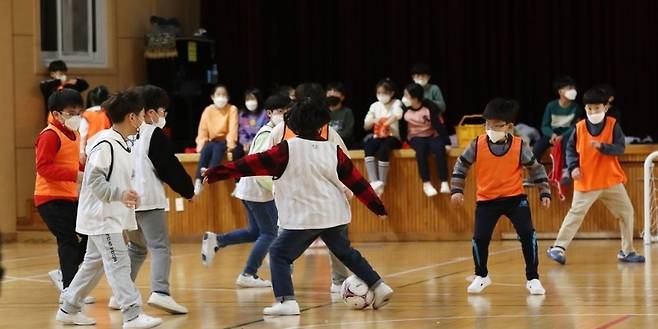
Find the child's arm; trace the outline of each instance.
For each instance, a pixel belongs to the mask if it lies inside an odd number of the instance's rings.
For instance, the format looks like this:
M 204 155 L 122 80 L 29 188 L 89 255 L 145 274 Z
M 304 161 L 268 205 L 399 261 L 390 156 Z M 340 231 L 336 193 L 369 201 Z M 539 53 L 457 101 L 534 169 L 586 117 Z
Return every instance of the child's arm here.
M 207 117 L 209 116 L 207 108 L 202 114 L 199 124 L 198 128 L 198 132 L 196 140 L 196 144 L 197 144 L 196 148 L 197 154 L 201 152 L 205 144 L 209 139 L 209 132 L 207 126 L 209 118 Z
M 280 177 L 285 170 L 288 160 L 288 143 L 284 141 L 269 150 L 264 152 L 248 155 L 241 159 L 222 165 L 208 169 L 204 174 L 208 183 L 213 183 L 221 180 L 225 180 L 231 178 L 235 178 L 251 176 L 271 176 Z
M 575 129 L 571 134 L 567 143 L 566 156 L 566 162 L 569 173 L 573 173 L 573 171 L 579 168 L 579 155 L 576 149 L 577 135 Z
M 625 150 L 625 135 L 622 129 L 617 122 L 614 127 L 613 134 L 613 143 L 611 144 L 604 143 L 600 143 L 597 149 L 602 153 L 608 155 L 618 156 L 623 154 Z
M 372 108 L 376 105 L 372 104 L 369 109 L 369 110 L 366 115 L 364 121 L 364 128 L 367 132 L 368 131 L 372 129 L 377 120 L 375 116 L 374 109 Z
M 58 135 L 54 131 L 48 130 L 39 135 L 36 144 L 36 170 L 39 175 L 49 180 L 56 181 L 62 181 L 79 182 L 79 170 L 71 170 L 54 164 L 55 157 L 60 147 L 60 141 Z
M 352 162 L 342 150 L 337 146 L 338 166 L 337 171 L 340 181 L 353 192 L 356 197 L 374 213 L 379 216 L 386 216 L 387 214 L 386 210 L 381 200 L 377 195 L 368 182 L 363 178 L 358 169 L 354 167 Z
M 155 128 L 150 142 L 148 156 L 154 167 L 159 178 L 170 186 L 174 191 L 189 200 L 194 196 L 194 188 L 192 180 L 185 170 L 183 166 L 172 151 L 171 144 L 160 128 Z
M 392 106 L 393 107 L 392 112 L 392 116 L 388 118 L 387 124 L 390 125 L 402 119 L 404 111 L 403 110 L 401 101 L 397 100 L 392 101 L 394 102 Z
M 238 112 L 237 107 L 233 106 L 229 109 L 228 118 L 228 132 L 226 138 L 228 151 L 232 150 L 236 147 L 238 138 Z
M 548 198 L 549 200 L 551 197 L 551 193 L 547 175 L 544 166 L 537 161 L 534 156 L 533 152 L 528 145 L 522 144 L 521 160 L 521 164 L 528 169 L 529 174 L 529 178 L 532 182 L 536 184 L 539 190 L 540 195 L 540 199 Z
M 543 135 L 550 138 L 554 135 L 554 132 L 551 125 L 552 120 L 551 117 L 551 112 L 549 106 L 550 103 L 546 105 L 546 106 L 542 120 L 541 127 L 540 129 Z
M 437 85 L 432 85 L 430 94 L 431 100 L 434 104 L 436 104 L 439 110 L 439 114 L 441 114 L 445 113 L 446 109 L 446 104 L 439 86 Z
M 100 200 L 105 203 L 120 201 L 122 201 L 123 192 L 117 187 L 113 186 L 107 181 L 107 177 L 112 160 L 112 152 L 109 144 L 105 143 L 101 143 L 92 150 L 89 155 L 87 166 L 88 175 L 85 179 L 85 184 L 89 185 L 91 192 Z
M 260 152 L 265 151 L 271 148 L 269 141 L 271 132 L 267 131 L 264 131 L 256 135 L 253 141 L 250 153 L 256 153 Z M 258 185 L 268 191 L 272 191 L 273 181 L 271 176 L 259 176 L 255 178 L 258 184 Z
M 477 139 L 474 139 L 458 158 L 455 164 L 452 175 L 451 180 L 451 194 L 462 194 L 465 186 L 465 180 L 469 170 L 476 158 L 476 147 Z

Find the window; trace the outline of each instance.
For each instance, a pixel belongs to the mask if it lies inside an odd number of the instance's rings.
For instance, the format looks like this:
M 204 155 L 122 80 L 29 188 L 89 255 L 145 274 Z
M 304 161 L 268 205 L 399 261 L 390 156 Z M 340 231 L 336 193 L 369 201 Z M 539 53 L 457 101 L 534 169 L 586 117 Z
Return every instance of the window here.
M 41 44 L 42 59 L 45 65 L 53 60 L 60 59 L 65 61 L 69 67 L 107 67 L 107 35 L 106 0 L 40 0 Z

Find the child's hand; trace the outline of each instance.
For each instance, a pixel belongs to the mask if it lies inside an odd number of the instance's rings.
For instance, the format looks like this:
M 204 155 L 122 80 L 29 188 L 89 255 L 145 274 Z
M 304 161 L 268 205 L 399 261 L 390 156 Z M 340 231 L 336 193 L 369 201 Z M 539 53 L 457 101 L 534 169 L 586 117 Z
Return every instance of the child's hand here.
M 137 206 L 139 200 L 139 196 L 136 191 L 132 190 L 127 190 L 129 191 L 124 191 L 122 194 L 122 198 L 121 202 L 129 208 L 133 208 Z
M 601 143 L 598 141 L 591 141 L 590 143 L 592 147 L 597 148 L 595 149 L 600 149 L 601 147 Z
M 463 193 L 454 193 L 453 195 L 452 193 L 451 200 L 452 204 L 457 205 L 463 205 L 464 201 L 464 197 Z
M 204 184 L 208 184 L 208 168 L 202 168 L 201 167 L 200 172 L 202 176 L 202 183 Z
M 445 145 L 445 149 L 447 153 L 448 152 L 452 149 L 452 146 L 450 145 Z
M 546 197 L 542 197 L 541 199 L 541 203 L 544 208 L 549 208 L 551 203 L 551 198 Z
M 571 173 L 572 178 L 575 180 L 579 180 L 581 177 L 581 173 L 579 168 L 575 168 Z

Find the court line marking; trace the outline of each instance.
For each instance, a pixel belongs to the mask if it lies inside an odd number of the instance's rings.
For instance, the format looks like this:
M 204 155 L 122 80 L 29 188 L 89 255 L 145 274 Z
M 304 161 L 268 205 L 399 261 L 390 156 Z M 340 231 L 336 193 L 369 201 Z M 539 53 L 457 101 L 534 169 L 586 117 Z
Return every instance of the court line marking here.
M 617 324 L 622 322 L 632 317 L 633 316 L 628 314 L 608 322 L 600 326 L 596 327 L 596 329 L 607 329 L 612 327 Z

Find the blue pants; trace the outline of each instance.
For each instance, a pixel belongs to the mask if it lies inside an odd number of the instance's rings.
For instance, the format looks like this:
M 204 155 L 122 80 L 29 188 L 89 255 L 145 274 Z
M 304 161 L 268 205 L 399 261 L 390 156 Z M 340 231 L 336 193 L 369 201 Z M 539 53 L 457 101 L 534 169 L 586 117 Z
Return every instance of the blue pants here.
M 276 237 L 278 229 L 277 225 L 278 217 L 276 206 L 274 201 L 262 202 L 243 201 L 242 201 L 247 213 L 249 225 L 248 228 L 234 231 L 218 236 L 218 242 L 220 247 L 237 244 L 255 242 L 248 258 L 247 263 L 243 271 L 244 274 L 256 275 L 258 269 L 269 250 L 270 246 Z
M 291 265 L 310 245 L 316 238 L 321 237 L 331 252 L 357 276 L 363 280 L 369 287 L 374 288 L 382 281 L 380 276 L 373 269 L 364 257 L 355 249 L 351 245 L 347 235 L 347 224 L 324 229 L 294 230 L 283 229 L 270 248 L 270 266 L 274 295 L 278 301 L 295 299 L 293 285 L 291 277 Z
M 221 162 L 225 155 L 227 150 L 227 146 L 226 141 L 208 141 L 204 146 L 201 152 L 196 173 L 196 179 L 202 179 L 201 168 L 210 168 L 218 166 Z

